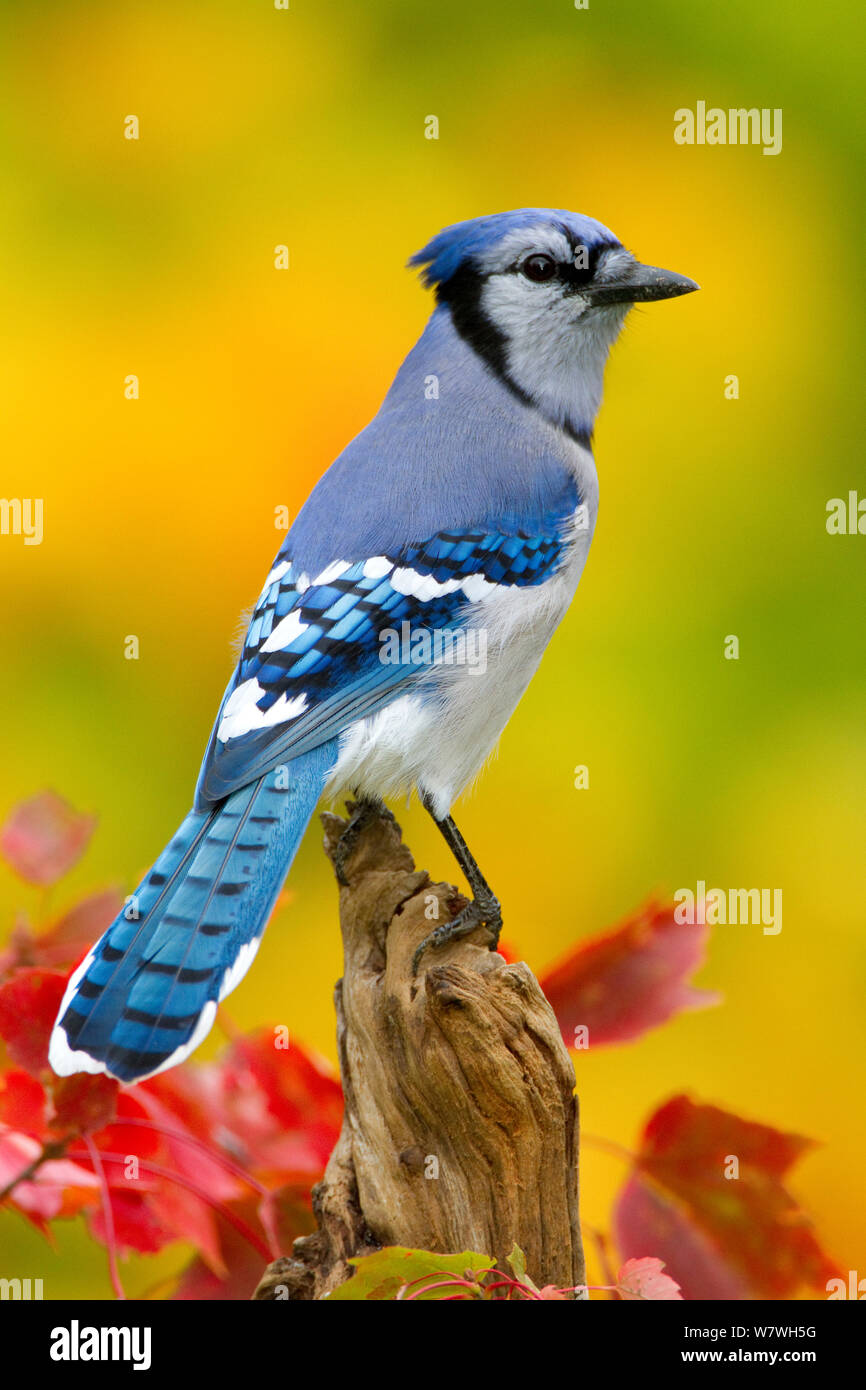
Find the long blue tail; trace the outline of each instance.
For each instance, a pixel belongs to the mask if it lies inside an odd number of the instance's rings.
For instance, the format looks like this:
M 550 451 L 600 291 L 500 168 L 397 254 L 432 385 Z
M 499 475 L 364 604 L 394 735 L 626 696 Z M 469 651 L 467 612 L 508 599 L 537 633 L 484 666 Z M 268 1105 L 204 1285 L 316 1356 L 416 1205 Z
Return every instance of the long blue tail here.
M 183 1061 L 211 1029 L 218 1002 L 240 982 L 254 957 L 271 911 L 337 754 L 334 739 L 236 792 L 210 812 L 190 812 L 137 891 L 70 979 L 52 1036 L 49 1061 L 57 1074 L 104 1071 L 123 1082 L 135 1082 Z

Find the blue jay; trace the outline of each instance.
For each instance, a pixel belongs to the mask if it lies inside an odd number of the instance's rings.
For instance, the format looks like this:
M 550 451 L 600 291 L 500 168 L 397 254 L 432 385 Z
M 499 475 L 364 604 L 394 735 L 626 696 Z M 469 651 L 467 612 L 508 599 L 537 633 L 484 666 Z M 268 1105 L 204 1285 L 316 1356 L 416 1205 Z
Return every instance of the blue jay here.
M 594 531 L 598 486 L 591 444 L 608 353 L 632 304 L 687 294 L 699 286 L 681 275 L 641 264 L 602 223 L 565 211 L 526 208 L 448 226 L 412 259 L 437 302 L 422 336 L 402 365 L 377 415 L 326 472 L 299 513 L 264 583 L 205 753 L 191 810 L 134 895 L 71 977 L 53 1033 L 49 1060 L 56 1073 L 103 1072 L 129 1084 L 184 1060 L 210 1031 L 219 1001 L 238 985 L 255 956 L 270 913 L 320 795 L 348 791 L 358 799 L 337 863 L 339 876 L 362 818 L 386 796 L 417 791 L 461 865 L 474 897 L 452 921 L 436 929 L 415 955 L 484 927 L 495 946 L 501 925 L 500 907 L 450 815 L 451 805 L 489 757 L 573 597 Z M 397 660 L 384 636 L 409 637 Z M 415 643 L 418 631 L 448 639 Z

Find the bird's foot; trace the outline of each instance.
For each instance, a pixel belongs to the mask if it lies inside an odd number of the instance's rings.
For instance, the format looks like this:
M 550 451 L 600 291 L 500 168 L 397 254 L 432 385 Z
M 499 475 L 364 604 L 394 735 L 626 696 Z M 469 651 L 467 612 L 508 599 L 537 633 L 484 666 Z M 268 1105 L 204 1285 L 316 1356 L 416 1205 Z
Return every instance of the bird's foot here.
M 350 819 L 337 844 L 333 859 L 336 877 L 341 886 L 349 886 L 345 871 L 346 865 L 357 847 L 360 838 L 363 832 L 374 819 L 383 818 L 393 821 L 395 816 L 380 801 L 369 799 L 360 799 L 355 802 L 347 802 L 347 808 L 350 813 Z
M 413 956 L 412 974 L 416 976 L 422 956 L 428 948 L 439 949 L 470 934 L 480 927 L 485 927 L 491 936 L 490 949 L 496 950 L 502 927 L 501 905 L 491 893 L 478 895 L 449 922 L 438 927 L 420 943 Z

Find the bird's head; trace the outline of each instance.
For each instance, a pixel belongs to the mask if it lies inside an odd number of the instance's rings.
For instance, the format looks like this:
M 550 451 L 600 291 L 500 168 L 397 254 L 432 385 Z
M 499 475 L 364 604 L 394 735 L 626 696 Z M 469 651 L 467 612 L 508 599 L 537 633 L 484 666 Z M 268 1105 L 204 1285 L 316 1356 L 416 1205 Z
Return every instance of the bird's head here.
M 640 263 L 605 226 L 589 217 L 561 210 L 525 209 L 465 221 L 442 230 L 409 264 L 422 267 L 423 283 L 434 288 L 439 305 L 448 307 L 457 331 L 513 391 L 577 437 L 589 437 L 601 397 L 602 378 L 607 355 L 632 304 L 684 295 L 699 288 L 694 281 L 676 273 Z

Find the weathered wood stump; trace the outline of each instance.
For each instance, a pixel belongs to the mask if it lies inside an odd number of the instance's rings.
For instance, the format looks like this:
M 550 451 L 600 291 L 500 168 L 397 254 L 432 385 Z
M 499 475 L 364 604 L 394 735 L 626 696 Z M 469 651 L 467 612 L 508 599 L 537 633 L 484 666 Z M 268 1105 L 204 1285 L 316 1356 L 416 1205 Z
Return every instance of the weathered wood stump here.
M 339 907 L 346 968 L 335 992 L 341 1073 L 346 1105 L 342 1132 L 313 1198 L 319 1231 L 294 1242 L 294 1254 L 270 1264 L 254 1298 L 315 1299 L 330 1291 L 352 1274 L 348 1259 L 394 1243 L 449 1253 L 469 1249 L 491 1254 L 502 1264 L 515 1242 L 525 1251 L 527 1270 L 538 1285 L 574 1286 L 585 1280 L 578 1216 L 578 1111 L 573 1066 L 553 1013 L 527 965 L 509 964 L 485 944 L 485 931 L 424 955 L 417 978 L 412 976 L 412 953 L 437 924 L 448 920 L 464 902 L 453 885 L 433 882 L 416 868 L 395 821 L 385 812 L 366 823 L 345 864 Z M 325 849 L 332 861 L 346 821 L 325 814 Z

